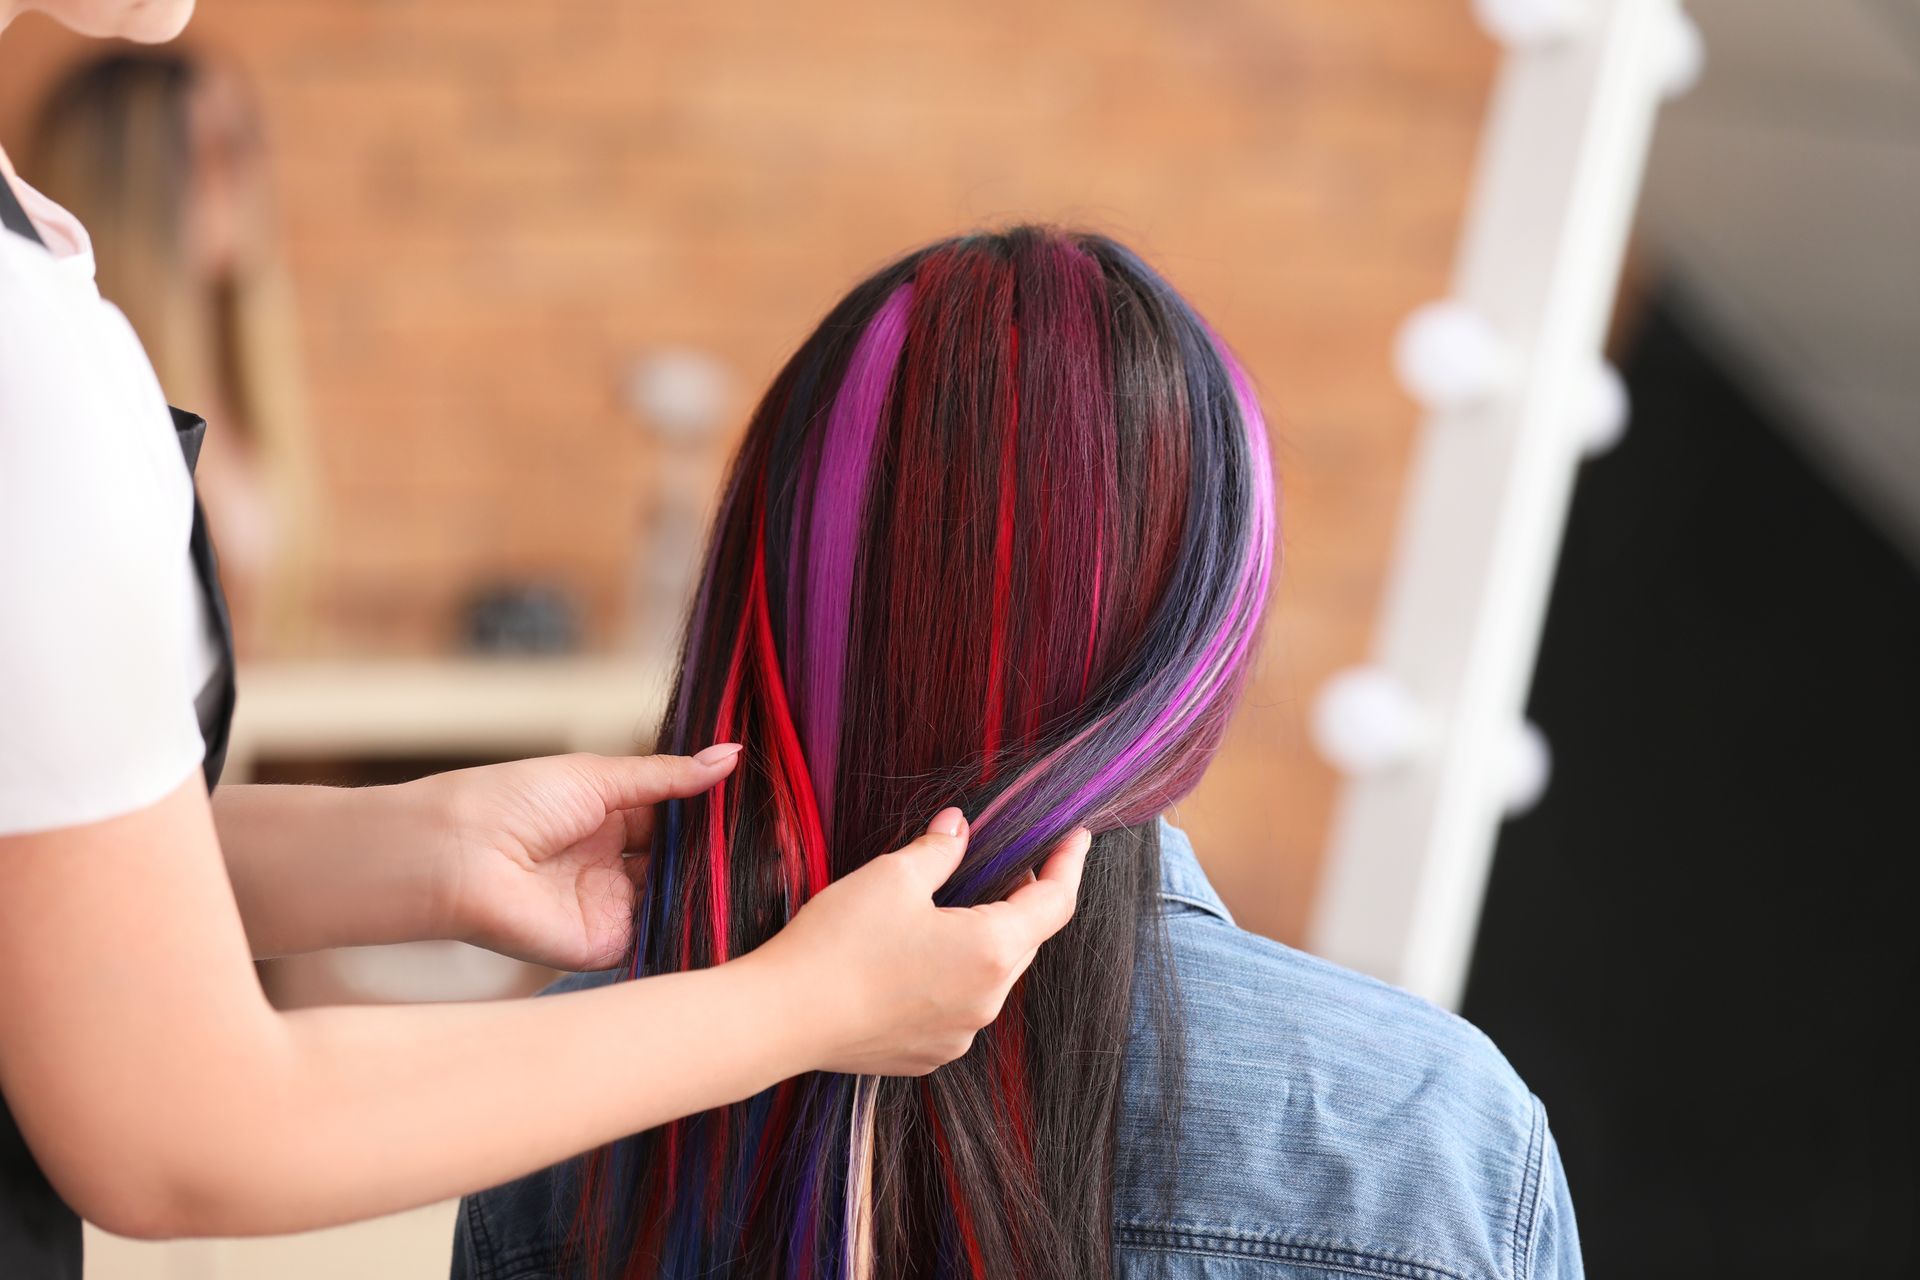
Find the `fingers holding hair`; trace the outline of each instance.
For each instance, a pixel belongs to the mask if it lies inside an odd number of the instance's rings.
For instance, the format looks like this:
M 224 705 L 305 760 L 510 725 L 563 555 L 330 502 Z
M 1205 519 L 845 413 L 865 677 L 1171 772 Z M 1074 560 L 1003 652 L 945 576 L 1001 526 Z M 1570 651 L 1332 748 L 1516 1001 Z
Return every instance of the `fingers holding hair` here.
M 608 812 L 640 808 L 671 799 L 686 798 L 705 792 L 733 771 L 742 749 L 739 744 L 725 743 L 710 746 L 692 756 L 659 754 L 646 756 L 606 756 L 583 753 L 567 758 L 595 789 Z
M 996 926 L 1011 931 L 1023 952 L 1030 953 L 1064 926 L 1073 916 L 1092 836 L 1085 827 L 1076 828 L 1056 844 L 1037 873 L 1002 901 L 983 904 L 969 909 L 996 920 Z

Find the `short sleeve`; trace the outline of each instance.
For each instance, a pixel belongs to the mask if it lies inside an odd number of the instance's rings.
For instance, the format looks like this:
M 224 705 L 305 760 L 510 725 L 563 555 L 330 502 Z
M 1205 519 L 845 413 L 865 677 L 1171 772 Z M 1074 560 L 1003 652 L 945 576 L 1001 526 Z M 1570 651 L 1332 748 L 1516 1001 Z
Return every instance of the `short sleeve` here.
M 83 824 L 142 808 L 166 795 L 199 766 L 203 750 L 193 707 L 197 674 L 205 667 L 205 618 L 190 557 L 193 493 L 152 368 L 123 316 L 99 298 L 90 278 L 61 271 L 61 262 L 21 237 L 0 233 L 0 835 Z

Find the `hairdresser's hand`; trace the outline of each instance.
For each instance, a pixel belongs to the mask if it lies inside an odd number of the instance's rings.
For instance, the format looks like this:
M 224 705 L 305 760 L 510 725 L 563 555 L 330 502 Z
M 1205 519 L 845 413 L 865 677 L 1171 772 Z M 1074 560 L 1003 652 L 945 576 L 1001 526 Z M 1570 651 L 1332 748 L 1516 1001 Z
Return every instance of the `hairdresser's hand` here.
M 755 967 L 812 1026 L 815 1069 L 859 1074 L 922 1075 L 966 1053 L 976 1032 L 996 1017 L 1013 983 L 1032 959 L 1039 945 L 1066 924 L 1073 912 L 1091 836 L 1079 829 L 1056 846 L 1038 875 L 1003 901 L 970 908 L 936 908 L 932 896 L 958 866 L 966 845 L 966 826 L 958 808 L 937 815 L 925 836 L 831 884 L 811 900 L 777 936 L 736 964 Z
M 612 757 L 578 753 L 445 773 L 408 784 L 439 818 L 445 835 L 438 857 L 444 933 L 525 960 L 567 970 L 606 969 L 619 961 L 629 942 L 637 874 L 651 834 L 655 804 L 704 792 L 732 771 L 740 748 L 728 744 L 708 748 L 695 756 Z

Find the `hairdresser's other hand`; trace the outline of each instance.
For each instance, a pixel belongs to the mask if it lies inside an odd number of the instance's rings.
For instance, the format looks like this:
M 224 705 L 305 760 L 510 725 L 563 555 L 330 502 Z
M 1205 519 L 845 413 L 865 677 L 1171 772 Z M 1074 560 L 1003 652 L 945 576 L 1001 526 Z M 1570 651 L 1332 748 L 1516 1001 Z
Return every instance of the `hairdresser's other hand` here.
M 721 743 L 692 756 L 617 757 L 579 754 L 534 759 L 445 773 L 407 784 L 436 815 L 444 837 L 437 852 L 439 892 L 445 922 L 440 936 L 456 937 L 523 960 L 565 970 L 607 969 L 619 961 L 628 946 L 637 877 L 650 839 L 656 803 L 702 793 L 733 771 L 739 746 Z
M 997 1017 L 1011 987 L 1032 959 L 1038 946 L 1065 925 L 1073 913 L 1091 835 L 1079 829 L 1057 844 L 1038 875 L 1003 901 L 970 908 L 937 908 L 932 897 L 959 864 L 966 845 L 966 822 L 957 808 L 936 815 L 926 835 L 827 886 L 777 936 L 736 964 L 755 967 L 776 992 L 779 1005 L 808 1020 L 817 1069 L 857 1074 L 922 1075 L 965 1054 L 976 1032 Z

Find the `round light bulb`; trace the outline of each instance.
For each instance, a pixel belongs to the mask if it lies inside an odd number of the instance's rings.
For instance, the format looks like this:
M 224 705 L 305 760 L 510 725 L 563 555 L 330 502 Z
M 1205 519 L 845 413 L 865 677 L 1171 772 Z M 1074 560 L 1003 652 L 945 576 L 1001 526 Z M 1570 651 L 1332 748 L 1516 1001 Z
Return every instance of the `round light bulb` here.
M 1630 417 L 1630 396 L 1620 372 L 1610 363 L 1602 360 L 1593 365 L 1586 388 L 1581 424 L 1581 447 L 1587 457 L 1597 456 L 1614 448 L 1624 436 Z
M 1417 755 L 1431 738 L 1431 725 L 1425 709 L 1397 678 L 1377 667 L 1357 667 L 1335 674 L 1322 689 L 1313 710 L 1312 731 L 1318 751 L 1334 766 L 1351 775 L 1375 774 L 1403 763 Z
M 1466 409 L 1491 397 L 1507 383 L 1515 362 L 1507 343 L 1479 313 L 1460 302 L 1442 301 L 1425 305 L 1411 313 L 1398 331 L 1393 358 L 1397 375 L 1406 391 L 1430 411 Z
M 1677 3 L 1669 3 L 1659 9 L 1657 47 L 1659 87 L 1663 98 L 1670 99 L 1686 94 L 1697 83 L 1704 69 L 1705 55 L 1704 40 L 1697 24 Z
M 1473 0 L 1474 13 L 1484 29 L 1496 39 L 1511 48 L 1535 47 L 1563 40 L 1577 32 L 1591 16 L 1588 0 Z
M 718 358 L 702 350 L 680 347 L 662 347 L 644 353 L 633 365 L 627 377 L 626 396 L 628 406 L 662 434 L 678 437 L 694 437 L 708 433 L 717 426 L 726 406 L 729 383 L 728 370 Z
M 1504 744 L 1504 796 L 1506 817 L 1516 817 L 1534 808 L 1543 796 L 1551 779 L 1552 767 L 1551 747 L 1542 731 L 1531 721 L 1523 720 L 1514 725 Z

